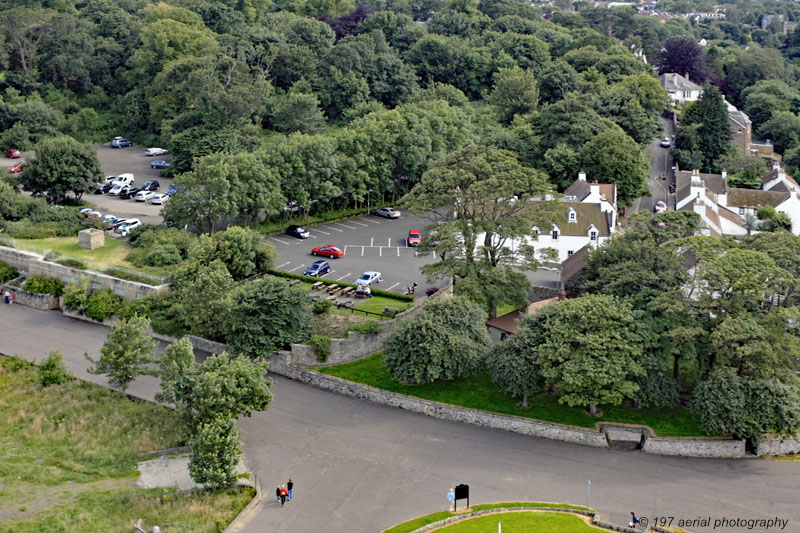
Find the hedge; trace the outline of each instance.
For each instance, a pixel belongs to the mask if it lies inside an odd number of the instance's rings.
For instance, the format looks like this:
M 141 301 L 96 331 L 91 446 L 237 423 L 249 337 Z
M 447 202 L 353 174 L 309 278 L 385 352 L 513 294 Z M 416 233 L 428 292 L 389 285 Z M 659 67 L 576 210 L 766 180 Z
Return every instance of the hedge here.
M 340 286 L 359 287 L 355 284 L 308 276 L 300 275 L 288 272 L 276 270 L 268 270 L 269 274 L 277 277 L 281 277 L 289 279 L 296 279 L 310 283 L 322 282 L 323 284 L 328 285 L 336 284 Z M 413 302 L 415 298 L 411 295 L 402 295 L 370 287 L 372 296 L 382 296 L 405 302 Z
M 53 294 L 57 296 L 62 296 L 64 288 L 60 280 L 55 278 L 39 276 L 34 276 L 26 278 L 23 289 L 29 292 L 41 294 Z
M 4 282 L 12 280 L 18 277 L 18 272 L 16 268 L 5 264 L 0 261 L 0 282 Z

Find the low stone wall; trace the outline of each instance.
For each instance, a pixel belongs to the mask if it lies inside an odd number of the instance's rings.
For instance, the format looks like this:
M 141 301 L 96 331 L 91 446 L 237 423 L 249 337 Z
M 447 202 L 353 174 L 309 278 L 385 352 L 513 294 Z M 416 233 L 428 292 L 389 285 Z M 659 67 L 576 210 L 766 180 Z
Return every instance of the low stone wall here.
M 137 282 L 117 278 L 94 271 L 77 269 L 52 262 L 44 261 L 42 256 L 8 247 L 0 246 L 0 261 L 14 267 L 27 276 L 35 275 L 56 278 L 67 284 L 73 281 L 77 282 L 83 275 L 89 282 L 91 289 L 110 289 L 116 294 L 125 299 L 133 299 L 145 296 L 158 294 L 168 289 L 168 285 L 152 286 Z
M 112 327 L 116 321 L 116 316 L 108 319 L 103 319 L 101 323 L 97 321 L 80 313 L 70 311 L 65 308 L 62 308 L 61 311 L 63 315 L 73 319 L 80 320 L 96 324 L 102 324 L 109 327 Z
M 644 443 L 643 451 L 654 454 L 678 456 L 714 458 L 742 458 L 746 456 L 745 440 L 719 439 L 681 438 L 669 438 L 647 437 Z
M 388 320 L 379 322 L 380 332 L 376 333 L 370 333 L 348 332 L 347 338 L 332 338 L 330 345 L 330 354 L 326 362 L 322 363 L 318 361 L 316 355 L 310 346 L 303 344 L 292 344 L 290 364 L 304 366 L 325 366 L 343 363 L 362 358 L 381 349 L 386 338 L 394 326 L 394 320 Z
M 332 392 L 410 411 L 442 419 L 473 424 L 493 429 L 499 429 L 527 435 L 596 447 L 605 448 L 607 444 L 604 433 L 506 415 L 492 413 L 435 402 L 373 388 L 289 365 L 279 355 L 271 358 L 270 371 Z
M 794 438 L 765 438 L 758 443 L 756 452 L 758 456 L 769 455 L 778 456 L 796 454 L 800 454 L 800 439 Z
M 50 310 L 59 308 L 59 297 L 52 294 L 43 294 L 30 292 L 10 284 L 0 285 L 0 295 L 8 291 L 14 294 L 14 299 L 12 303 L 41 310 Z

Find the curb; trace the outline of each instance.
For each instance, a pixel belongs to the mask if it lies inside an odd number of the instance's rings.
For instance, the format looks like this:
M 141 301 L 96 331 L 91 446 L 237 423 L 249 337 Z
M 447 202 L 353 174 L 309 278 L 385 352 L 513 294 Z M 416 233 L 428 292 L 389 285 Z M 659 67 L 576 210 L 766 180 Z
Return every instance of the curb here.
M 256 494 L 243 510 L 230 522 L 224 531 L 224 533 L 233 533 L 240 530 L 247 522 L 256 509 L 260 504 L 263 497 L 263 492 L 260 480 L 257 475 L 253 472 L 253 484 L 256 491 Z
M 135 455 L 138 458 L 146 458 L 158 456 L 171 454 L 171 453 L 187 451 L 189 450 L 189 446 L 181 446 L 177 447 L 140 453 Z

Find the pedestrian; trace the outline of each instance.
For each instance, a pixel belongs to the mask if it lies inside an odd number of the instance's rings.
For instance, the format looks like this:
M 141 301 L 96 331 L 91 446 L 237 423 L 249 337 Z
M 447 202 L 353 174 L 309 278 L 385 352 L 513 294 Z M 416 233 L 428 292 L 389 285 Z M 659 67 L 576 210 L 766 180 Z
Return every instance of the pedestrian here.
M 281 506 L 283 507 L 285 504 L 288 492 L 286 486 L 287 485 L 283 485 L 280 490 L 280 494 Z
M 281 501 L 281 488 L 279 485 L 276 489 L 276 501 L 279 502 Z
M 10 293 L 7 289 L 4 293 L 4 300 L 5 304 L 10 304 Z
M 293 490 L 293 482 L 291 478 L 290 477 L 287 483 L 288 498 L 289 502 L 292 498 Z
M 628 527 L 635 528 L 638 523 L 639 523 L 639 519 L 637 517 L 634 512 L 631 512 L 631 521 Z
M 9 305 L 13 304 L 14 299 L 15 297 L 15 295 L 12 291 L 9 296 Z

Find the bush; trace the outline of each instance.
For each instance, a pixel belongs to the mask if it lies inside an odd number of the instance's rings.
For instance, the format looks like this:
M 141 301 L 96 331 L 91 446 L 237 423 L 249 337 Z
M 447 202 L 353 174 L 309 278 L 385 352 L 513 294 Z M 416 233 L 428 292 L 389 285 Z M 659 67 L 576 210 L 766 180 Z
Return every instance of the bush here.
M 58 385 L 66 382 L 69 378 L 69 374 L 67 369 L 63 362 L 63 353 L 59 350 L 53 350 L 48 355 L 46 359 L 42 362 L 38 368 L 38 381 L 41 386 L 46 387 L 52 385 Z
M 277 270 L 269 270 L 268 273 L 273 276 L 291 279 L 296 279 L 310 283 L 321 282 L 326 285 L 336 284 L 342 287 L 358 287 L 355 284 L 332 280 L 300 275 Z M 390 292 L 379 289 L 371 288 L 371 294 L 374 296 L 382 296 L 405 302 L 413 302 L 415 298 L 411 295 L 404 295 Z
M 644 377 L 637 380 L 639 387 L 639 391 L 635 394 L 635 399 L 638 406 L 643 408 L 654 407 L 669 407 L 677 404 L 679 400 L 678 388 L 675 379 L 660 372 L 653 372 Z
M 370 320 L 368 321 L 350 326 L 347 331 L 352 331 L 364 334 L 379 333 L 381 330 L 378 322 L 374 320 Z
M 88 299 L 88 305 L 85 313 L 87 317 L 91 318 L 99 322 L 116 314 L 122 307 L 122 299 L 112 293 L 111 289 L 94 291 Z
M 88 294 L 88 280 L 83 276 L 81 276 L 79 283 L 71 282 L 65 291 L 62 299 L 62 303 L 65 308 L 71 311 L 81 310 L 87 306 L 89 297 Z
M 18 272 L 16 268 L 12 267 L 0 262 L 0 283 L 6 282 L 14 279 L 18 277 Z
M 309 341 L 308 341 L 313 350 L 316 355 L 319 362 L 326 362 L 330 354 L 330 344 L 331 338 L 327 335 L 312 335 Z
M 62 265 L 78 269 L 83 270 L 87 269 L 87 264 L 83 261 L 78 259 L 66 258 L 59 258 L 55 260 L 55 262 Z
M 436 287 L 430 287 L 426 289 L 425 294 L 429 297 L 438 292 L 440 290 Z
M 54 278 L 37 276 L 33 276 L 26 279 L 23 289 L 29 292 L 40 294 L 52 294 L 59 296 L 63 294 L 63 286 L 60 280 Z
M 313 313 L 318 314 L 324 314 L 330 310 L 333 305 L 331 301 L 326 299 L 322 299 L 324 300 L 319 300 L 313 303 L 312 309 Z
M 170 244 L 160 244 L 150 249 L 144 259 L 145 265 L 156 267 L 160 267 L 178 264 L 183 260 L 181 253 L 177 246 Z

